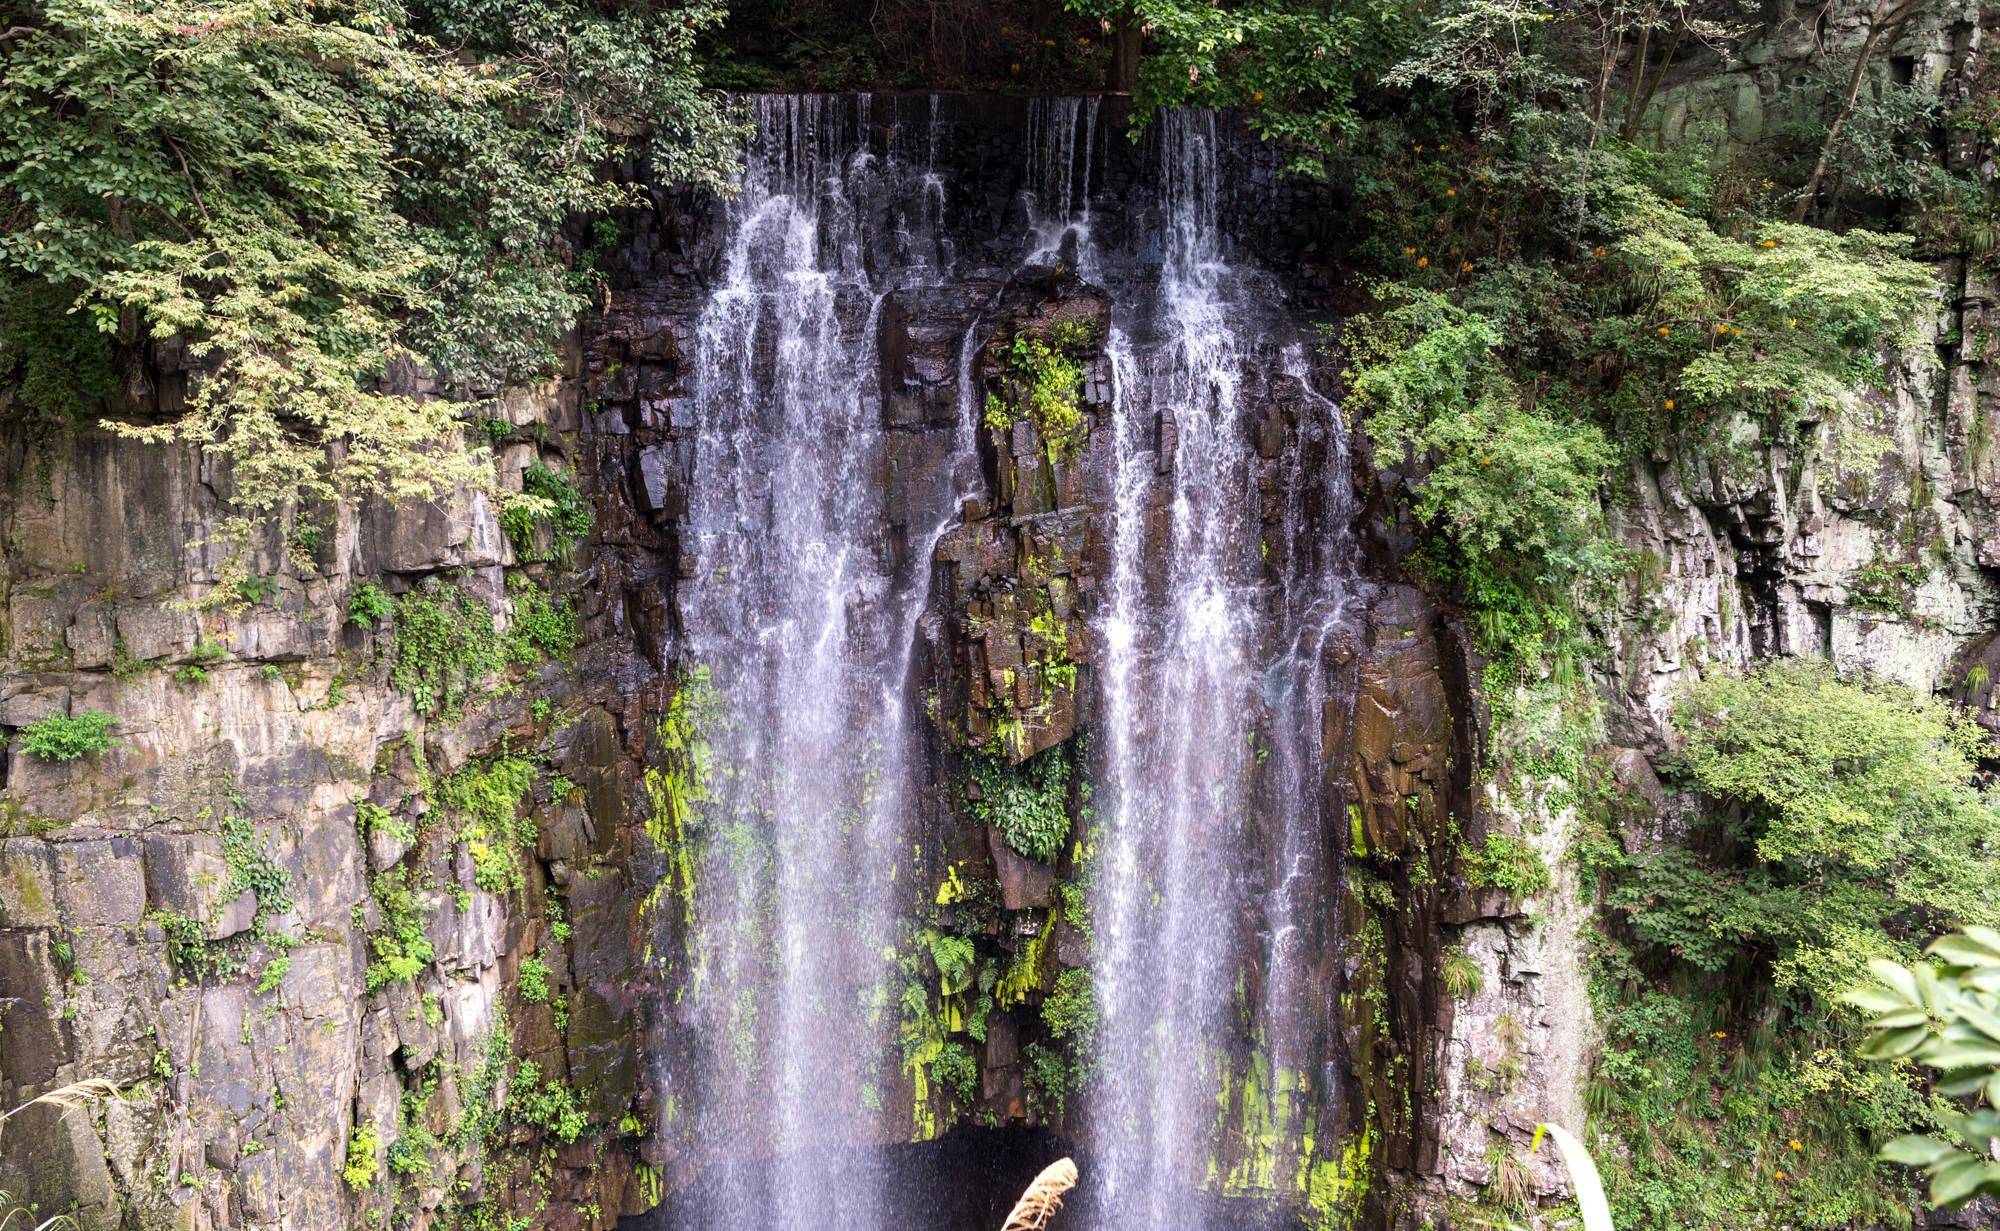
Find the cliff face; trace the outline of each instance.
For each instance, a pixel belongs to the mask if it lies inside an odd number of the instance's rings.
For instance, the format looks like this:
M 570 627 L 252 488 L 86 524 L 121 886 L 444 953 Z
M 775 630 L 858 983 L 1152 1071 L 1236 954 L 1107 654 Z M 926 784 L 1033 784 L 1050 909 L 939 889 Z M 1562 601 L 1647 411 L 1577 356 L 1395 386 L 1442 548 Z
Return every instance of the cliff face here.
M 115 744 L 84 760 L 42 761 L 13 740 L 7 754 L 0 904 L 0 1073 L 9 1105 L 73 1079 L 104 1077 L 123 1089 L 91 1111 L 63 1117 L 38 1108 L 8 1122 L 0 1148 L 6 1191 L 54 1210 L 74 1205 L 84 1226 L 336 1226 L 388 1207 L 404 1180 L 420 1206 L 511 1191 L 509 1167 L 460 1164 L 526 1134 L 518 1107 L 469 1128 L 483 1052 L 504 1022 L 516 1053 L 589 1098 L 584 1110 L 606 1133 L 568 1149 L 555 1167 L 555 1192 L 614 1212 L 639 1202 L 631 1155 L 616 1147 L 616 1124 L 637 1088 L 640 1013 L 629 986 L 645 942 L 631 920 L 634 793 L 654 667 L 643 621 L 663 567 L 657 536 L 625 504 L 626 440 L 587 431 L 574 380 L 506 395 L 487 426 L 509 483 L 542 463 L 583 477 L 597 515 L 589 545 L 563 564 L 527 561 L 481 494 L 433 507 L 325 509 L 251 545 L 246 579 L 228 584 L 213 537 L 227 477 L 188 456 L 86 431 L 45 457 L 11 451 L 4 499 L 7 632 L 4 721 L 12 733 L 54 714 L 110 713 Z M 529 582 L 554 584 L 575 606 L 584 639 L 562 663 L 522 639 Z M 434 1159 L 397 1177 L 352 1141 L 392 1141 L 400 1129 L 441 1138 Z M 419 653 L 397 658 L 387 615 L 376 628 L 353 617 L 364 586 L 409 596 L 394 636 Z M 131 374 L 135 410 L 177 397 L 180 376 L 164 361 Z M 533 770 L 507 779 L 497 809 L 443 787 L 489 784 L 503 755 Z M 515 875 L 482 874 L 474 859 L 503 843 Z M 457 671 L 464 704 L 411 681 Z M 429 946 L 416 971 L 390 976 L 388 955 Z M 521 819 L 505 837 L 483 832 L 517 797 Z M 221 581 L 240 609 L 209 609 Z M 521 973 L 531 963 L 546 991 L 531 995 Z M 447 616 L 419 633 L 425 611 Z

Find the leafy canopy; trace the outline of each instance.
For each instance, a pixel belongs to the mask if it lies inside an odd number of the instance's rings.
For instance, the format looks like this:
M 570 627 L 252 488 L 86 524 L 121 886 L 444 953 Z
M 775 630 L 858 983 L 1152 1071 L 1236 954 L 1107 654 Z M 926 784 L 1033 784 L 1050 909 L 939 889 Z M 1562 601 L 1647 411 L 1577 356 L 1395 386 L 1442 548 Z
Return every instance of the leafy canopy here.
M 659 178 L 722 185 L 734 129 L 723 102 L 698 86 L 692 41 L 721 14 L 710 0 L 597 7 L 580 0 L 411 0 L 381 4 L 341 0 L 40 0 L 16 14 L 0 76 L 0 281 L 10 306 L 25 295 L 103 333 L 184 345 L 194 376 L 183 411 L 167 421 L 125 427 L 145 440 L 190 442 L 229 460 L 235 501 L 250 514 L 292 501 L 373 492 L 416 498 L 487 477 L 487 454 L 464 447 L 453 402 L 409 396 L 387 377 L 408 363 L 431 365 L 462 393 L 540 371 L 588 287 L 561 238 L 566 218 L 627 201 L 629 186 L 599 177 L 599 168 L 631 155 L 648 155 Z M 71 419 L 77 408 L 28 387 L 28 412 Z M 8 355 L 17 369 L 34 375 L 36 356 Z

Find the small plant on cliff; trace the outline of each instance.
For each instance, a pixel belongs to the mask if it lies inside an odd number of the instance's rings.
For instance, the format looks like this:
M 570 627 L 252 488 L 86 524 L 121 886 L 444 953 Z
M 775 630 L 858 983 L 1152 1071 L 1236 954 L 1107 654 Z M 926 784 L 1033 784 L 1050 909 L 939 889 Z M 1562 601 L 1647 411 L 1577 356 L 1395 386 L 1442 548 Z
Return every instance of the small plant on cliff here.
M 506 1110 L 510 1119 L 548 1134 L 561 1144 L 573 1144 L 588 1125 L 588 1117 L 577 1094 L 553 1079 L 543 1082 L 540 1068 L 534 1061 L 522 1060 L 510 1080 Z
M 1016 335 L 1003 356 L 1006 370 L 1004 393 L 988 394 L 984 420 L 993 430 L 1006 431 L 1025 414 L 1031 419 L 1052 456 L 1063 456 L 1075 448 L 1083 428 L 1083 413 L 1078 397 L 1084 378 L 1084 367 L 1061 348 L 1025 332 Z
M 579 640 L 575 611 L 567 598 L 551 594 L 524 575 L 517 575 L 508 582 L 512 599 L 511 622 L 505 643 L 507 656 L 514 663 L 531 664 L 544 657 L 558 661 L 566 660 Z
M 551 993 L 549 981 L 551 972 L 547 964 L 537 957 L 528 957 L 521 962 L 517 982 L 517 988 L 524 1002 L 531 1005 L 543 1004 L 549 1000 Z
M 365 973 L 366 988 L 372 992 L 389 983 L 410 982 L 433 961 L 435 950 L 426 930 L 429 912 L 407 869 L 399 867 L 377 875 L 370 884 L 371 895 L 381 916 L 381 926 L 368 937 L 371 958 Z
M 108 751 L 115 742 L 108 734 L 114 719 L 108 714 L 94 710 L 84 710 L 71 715 L 53 714 L 23 727 L 17 737 L 26 752 L 44 761 L 69 762 Z
M 590 505 L 569 475 L 536 461 L 523 470 L 523 490 L 501 510 L 500 524 L 521 560 L 553 559 L 566 560 L 595 522 Z M 545 555 L 536 551 L 536 530 L 547 529 L 551 546 Z
M 357 1125 L 350 1135 L 342 1175 L 347 1185 L 356 1192 L 367 1191 L 373 1184 L 380 1167 L 381 1141 L 379 1131 L 372 1121 Z
M 396 605 L 394 598 L 377 585 L 366 583 L 358 587 L 350 596 L 348 607 L 348 621 L 366 627 L 378 627 L 393 617 Z
M 1523 837 L 1507 834 L 1489 834 L 1482 846 L 1466 853 L 1464 864 L 1467 880 L 1475 888 L 1501 890 L 1517 898 L 1527 898 L 1549 890 L 1552 880 L 1548 867 L 1538 852 Z
M 968 811 L 973 821 L 996 827 L 1009 847 L 1027 857 L 1046 863 L 1056 861 L 1069 834 L 1071 825 L 1068 807 L 1071 768 L 1064 747 L 1047 750 L 1016 766 L 999 756 L 983 755 L 974 759 L 971 776 L 978 796 L 969 800 Z
M 503 646 L 493 627 L 492 615 L 483 600 L 455 587 L 434 582 L 425 589 L 404 595 L 394 606 L 395 645 L 390 682 L 411 696 L 418 713 L 429 715 L 454 713 L 471 698 L 475 689 L 504 666 Z
M 523 758 L 505 755 L 483 765 L 468 766 L 437 786 L 436 799 L 443 814 L 458 825 L 457 839 L 464 844 L 473 861 L 475 883 L 482 889 L 501 894 L 523 888 L 522 852 L 533 850 L 540 836 L 532 814 L 522 812 L 521 804 L 535 781 L 535 765 Z

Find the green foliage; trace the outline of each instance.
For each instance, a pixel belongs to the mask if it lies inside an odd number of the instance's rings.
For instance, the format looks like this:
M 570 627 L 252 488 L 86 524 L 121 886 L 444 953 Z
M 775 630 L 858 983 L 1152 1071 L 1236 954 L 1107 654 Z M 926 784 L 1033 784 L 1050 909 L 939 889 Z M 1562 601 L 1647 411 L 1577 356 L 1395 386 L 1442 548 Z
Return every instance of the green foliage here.
M 546 963 L 535 957 L 528 957 L 521 962 L 517 982 L 517 988 L 524 1002 L 531 1005 L 547 1003 L 551 994 L 549 980 L 551 972 Z
M 1675 715 L 1675 726 L 1687 740 L 1684 759 L 1691 776 L 1706 791 L 1744 805 L 1726 827 L 1778 881 L 1820 894 L 1842 888 L 1877 899 L 1880 906 L 1862 919 L 1883 920 L 1910 912 L 1964 922 L 1986 922 L 1999 908 L 2000 870 L 1968 853 L 1983 849 L 2000 818 L 1993 795 L 1979 784 L 1978 761 L 1992 753 L 1992 744 L 1968 714 L 1895 685 L 1862 677 L 1842 678 L 1821 662 L 1784 659 L 1743 675 L 1714 677 L 1693 689 Z
M 1045 1121 L 1059 1120 L 1064 1114 L 1069 1096 L 1081 1089 L 1081 1079 L 1075 1062 L 1061 1050 L 1032 1041 L 1023 1048 L 1026 1081 L 1031 1105 Z
M 543 559 L 565 560 L 593 526 L 594 516 L 589 503 L 568 475 L 538 461 L 527 466 L 523 473 L 523 492 L 501 509 L 500 524 L 522 562 Z M 536 530 L 546 529 L 551 543 L 547 552 L 539 554 L 536 549 Z
M 1441 966 L 1441 982 L 1449 996 L 1454 1000 L 1465 1000 L 1477 995 L 1483 988 L 1483 978 L 1480 967 L 1463 948 L 1453 948 L 1444 953 Z
M 1089 348 L 1095 342 L 1095 328 L 1087 320 L 1065 319 L 1051 329 L 1049 341 L 1026 332 L 1016 334 L 1003 354 L 1003 393 L 988 394 L 984 416 L 987 427 L 1004 432 L 1025 414 L 1035 425 L 1045 445 L 1055 457 L 1072 452 L 1080 442 L 1085 423 L 1079 398 L 1085 370 L 1073 353 Z
M 574 1143 L 588 1126 L 588 1117 L 577 1094 L 553 1078 L 543 1082 L 540 1068 L 535 1062 L 522 1060 L 510 1080 L 506 1109 L 509 1119 L 547 1134 L 563 1145 Z
M 1912 593 L 1926 579 L 1927 571 L 1922 564 L 1896 563 L 1879 558 L 1857 570 L 1848 580 L 1849 603 L 1853 608 L 1900 616 L 1907 613 Z
M 1227 7 L 1198 0 L 1067 0 L 1070 10 L 1140 28 L 1150 37 L 1134 97 L 1134 122 L 1143 123 L 1162 108 L 1185 106 L 1241 107 L 1257 134 L 1282 144 L 1290 153 L 1292 171 L 1320 175 L 1363 127 L 1361 103 L 1416 35 L 1420 6 L 1398 0 L 1266 0 Z
M 535 765 L 521 757 L 502 756 L 484 764 L 468 766 L 437 784 L 435 802 L 449 822 L 457 826 L 456 835 L 473 860 L 475 884 L 492 893 L 519 891 L 524 885 L 523 855 L 534 851 L 540 835 L 532 815 L 519 807 L 535 781 Z
M 1538 852 L 1524 839 L 1516 835 L 1495 833 L 1488 835 L 1480 848 L 1465 853 L 1464 868 L 1468 882 L 1476 888 L 1501 890 L 1516 898 L 1526 898 L 1548 891 L 1552 882 L 1548 867 Z
M 377 381 L 393 362 L 416 358 L 467 384 L 493 384 L 540 370 L 583 298 L 559 238 L 566 218 L 627 201 L 628 186 L 599 178 L 599 169 L 643 153 L 663 179 L 723 184 L 734 130 L 721 100 L 697 86 L 693 42 L 721 13 L 707 1 L 604 9 L 572 0 L 428 0 L 389 12 L 302 0 L 38 0 L 16 15 L 0 86 L 0 210 L 9 219 L 0 248 L 10 303 L 24 282 L 107 331 L 135 324 L 137 336 L 184 338 L 196 366 L 186 415 L 168 424 L 124 429 L 147 440 L 186 440 L 227 455 L 238 506 L 259 514 L 294 499 L 371 490 L 422 498 L 487 473 L 487 454 L 462 448 L 457 403 L 406 396 Z
M 517 575 L 508 582 L 513 604 L 505 647 L 508 660 L 528 665 L 544 657 L 558 661 L 566 661 L 580 639 L 575 614 L 567 597 L 552 595 L 524 575 Z
M 433 582 L 424 589 L 405 594 L 394 604 L 395 643 L 390 683 L 410 695 L 419 714 L 452 715 L 475 695 L 475 691 L 504 665 L 504 652 L 486 604 L 474 595 L 451 585 Z
M 1753 989 L 1739 1002 L 1727 984 L 1705 984 L 1677 975 L 1664 990 L 1598 980 L 1593 989 L 1593 1015 L 1603 1033 L 1602 1051 L 1585 1098 L 1618 1225 L 1629 1230 L 1781 1225 L 1831 1229 L 1858 1226 L 1908 1226 L 1910 1215 L 1904 1192 L 1873 1164 L 1873 1141 L 1927 1120 L 1926 1102 L 1900 1074 L 1872 1071 L 1854 1058 L 1849 1035 L 1815 1015 L 1757 1022 L 1772 1006 Z
M 1847 992 L 1847 1001 L 1872 1014 L 1866 1053 L 1903 1067 L 1916 1063 L 1936 1072 L 1938 1095 L 1967 1102 L 1938 1115 L 1936 1133 L 1904 1135 L 1886 1144 L 1881 1155 L 1889 1161 L 1923 1168 L 1930 1180 L 1929 1195 L 1932 1205 L 1958 1209 L 1976 1196 L 2000 1194 L 2000 1163 L 1994 1160 L 2000 1145 L 2000 933 L 1989 927 L 1972 926 L 1934 942 L 1926 951 L 1936 964 L 1904 965 L 1884 960 L 1871 965 L 1875 983 Z
M 366 988 L 372 992 L 390 983 L 411 983 L 435 958 L 435 949 L 426 931 L 430 911 L 407 869 L 399 867 L 376 875 L 371 882 L 371 895 L 381 917 L 381 926 L 367 937 L 371 956 L 365 975 Z
M 393 617 L 396 609 L 396 600 L 374 583 L 365 583 L 354 590 L 349 599 L 347 615 L 350 622 L 367 627 L 378 627 Z
M 1086 1050 L 1095 1036 L 1098 1020 L 1098 1009 L 1090 972 L 1084 969 L 1066 968 L 1058 975 L 1054 988 L 1045 996 L 1041 1008 L 1042 1022 L 1050 1038 L 1068 1043 L 1073 1049 Z
M 223 858 L 231 876 L 220 895 L 224 901 L 231 900 L 246 892 L 252 893 L 258 918 L 285 913 L 293 907 L 288 874 L 276 861 L 258 838 L 255 828 L 248 819 L 233 815 L 223 819 L 220 839 Z
M 17 737 L 21 747 L 32 756 L 45 761 L 68 762 L 99 754 L 110 749 L 115 742 L 108 734 L 114 719 L 108 713 L 92 710 L 83 710 L 71 715 L 54 714 L 23 726 Z
M 971 780 L 977 788 L 977 798 L 968 797 L 968 813 L 975 822 L 996 827 L 1010 848 L 1030 858 L 1047 863 L 1058 859 L 1070 833 L 1069 792 L 1072 770 L 1066 748 L 1058 746 L 1038 754 L 1017 765 L 995 755 L 978 755 L 971 764 Z
M 381 1142 L 379 1132 L 373 1122 L 369 1121 L 356 1126 L 350 1135 L 342 1175 L 348 1187 L 357 1192 L 364 1192 L 371 1188 L 377 1176 L 381 1159 Z
M 1750 1225 L 1781 1219 L 1800 1226 L 1906 1225 L 1909 1217 L 1899 1187 L 1872 1165 L 1871 1143 L 1884 1137 L 1932 1130 L 1949 1115 L 1911 1082 L 1908 1068 L 1873 1069 L 1857 1062 L 1852 1049 L 1861 1027 L 1843 995 L 1875 961 L 1913 962 L 1921 936 L 1939 923 L 1990 926 L 2000 899 L 2000 869 L 1982 852 L 2000 816 L 1978 773 L 1988 742 L 1967 716 L 1936 700 L 1866 678 L 1843 678 L 1821 662 L 1777 661 L 1748 674 L 1716 676 L 1692 688 L 1674 715 L 1685 745 L 1680 771 L 1717 804 L 1682 839 L 1629 859 L 1609 836 L 1585 844 L 1584 866 L 1607 879 L 1607 902 L 1624 919 L 1632 949 L 1605 938 L 1596 993 L 1604 1038 L 1592 1119 L 1625 1143 L 1612 1196 L 1625 1226 Z M 1748 1161 L 1782 1185 L 1715 1184 L 1718 1168 Z
M 945 1041 L 931 1067 L 932 1080 L 942 1089 L 952 1095 L 961 1106 L 972 1106 L 978 1102 L 980 1075 L 979 1064 L 968 1047 L 955 1041 Z
M 23 423 L 30 442 L 42 450 L 111 401 L 118 392 L 111 339 L 86 316 L 71 310 L 76 291 L 41 279 L 0 279 L 0 383 L 14 391 L 10 414 Z

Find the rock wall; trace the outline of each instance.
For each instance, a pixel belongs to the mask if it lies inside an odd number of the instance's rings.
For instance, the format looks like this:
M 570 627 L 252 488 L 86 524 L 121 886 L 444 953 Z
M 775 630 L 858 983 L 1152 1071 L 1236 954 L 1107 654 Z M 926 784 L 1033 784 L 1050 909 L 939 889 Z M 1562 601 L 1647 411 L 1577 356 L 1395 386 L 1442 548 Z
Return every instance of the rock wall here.
M 450 1205 L 553 1199 L 552 1224 L 602 1223 L 647 1199 L 614 1128 L 635 1096 L 640 1013 L 628 990 L 646 939 L 633 926 L 634 793 L 657 663 L 638 624 L 666 566 L 658 539 L 624 502 L 628 450 L 583 423 L 576 381 L 566 378 L 499 397 L 482 428 L 509 489 L 532 463 L 577 476 L 594 492 L 595 528 L 566 561 L 546 559 L 546 539 L 509 541 L 492 495 L 477 492 L 422 507 L 342 506 L 292 518 L 248 545 L 235 572 L 217 535 L 228 481 L 212 461 L 86 429 L 43 456 L 8 443 L 0 515 L 4 527 L 5 661 L 0 720 L 10 738 L 0 801 L 0 1100 L 9 1106 L 77 1079 L 106 1078 L 121 1091 L 67 1117 L 39 1107 L 9 1121 L 0 1143 L 0 1189 L 50 1210 L 74 1208 L 83 1227 L 331 1227 Z M 364 586 L 403 597 L 405 613 L 436 602 L 467 635 L 451 652 L 510 656 L 466 671 L 464 706 L 428 705 L 394 675 L 424 666 L 396 653 L 416 632 L 354 618 Z M 480 1060 L 496 1037 L 562 1087 L 584 1092 L 594 1131 L 548 1153 L 525 1089 Z M 37 758 L 19 735 L 38 720 L 93 711 L 113 717 L 109 749 L 68 762 Z M 503 757 L 525 758 L 517 824 L 491 835 L 450 787 L 477 783 Z M 581 640 L 560 662 L 519 638 L 530 591 L 574 612 Z M 183 379 L 162 356 L 133 364 L 129 413 L 170 411 Z M 413 972 L 381 976 L 399 924 L 397 908 L 432 950 Z M 392 1158 L 388 1143 L 421 1134 L 436 1144 Z

